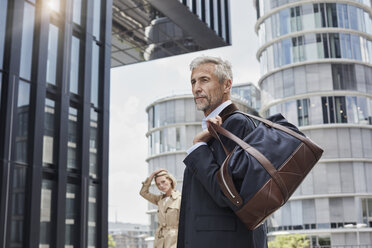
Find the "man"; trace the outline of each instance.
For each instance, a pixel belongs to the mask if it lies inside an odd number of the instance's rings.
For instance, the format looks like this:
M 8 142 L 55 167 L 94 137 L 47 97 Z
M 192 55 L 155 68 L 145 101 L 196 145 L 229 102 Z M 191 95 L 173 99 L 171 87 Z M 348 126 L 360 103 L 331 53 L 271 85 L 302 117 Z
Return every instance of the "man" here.
M 231 114 L 237 109 L 230 99 L 230 93 L 232 82 L 232 73 L 230 63 L 219 58 L 202 56 L 193 60 L 190 66 L 192 91 L 197 109 L 203 111 L 205 116 L 202 123 L 203 131 L 195 136 L 193 141 L 194 145 L 188 150 L 188 154 L 184 161 L 186 166 L 184 174 L 178 240 L 178 248 L 188 247 L 193 248 L 216 248 L 220 247 L 227 248 L 266 248 L 267 244 L 265 224 L 252 231 L 248 230 L 233 212 L 237 208 L 224 196 L 217 182 L 216 174 L 224 160 L 226 156 L 221 144 L 209 134 L 207 127 L 207 120 L 220 125 L 241 138 L 245 137 L 254 127 L 253 122 L 243 115 L 238 113 Z M 235 146 L 234 142 L 220 136 L 229 151 L 232 151 Z

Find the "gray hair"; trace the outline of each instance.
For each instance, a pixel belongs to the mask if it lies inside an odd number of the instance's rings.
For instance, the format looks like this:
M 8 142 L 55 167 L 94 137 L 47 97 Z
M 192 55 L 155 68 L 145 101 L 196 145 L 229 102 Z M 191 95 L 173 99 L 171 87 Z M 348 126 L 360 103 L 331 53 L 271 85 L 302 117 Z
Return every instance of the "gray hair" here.
M 226 80 L 233 80 L 232 69 L 230 62 L 226 60 L 222 60 L 222 59 L 218 57 L 206 56 L 200 56 L 196 58 L 191 61 L 190 65 L 190 69 L 191 71 L 196 68 L 203 64 L 210 63 L 216 64 L 215 65 L 215 74 L 218 78 L 220 83 L 222 83 Z

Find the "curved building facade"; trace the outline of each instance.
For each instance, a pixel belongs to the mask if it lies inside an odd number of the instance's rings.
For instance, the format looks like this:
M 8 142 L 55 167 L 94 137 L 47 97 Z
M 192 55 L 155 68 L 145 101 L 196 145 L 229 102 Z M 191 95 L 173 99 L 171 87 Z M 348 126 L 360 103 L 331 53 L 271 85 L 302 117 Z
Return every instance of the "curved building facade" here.
M 261 0 L 256 2 L 257 18 L 256 28 L 260 41 L 260 47 L 257 53 L 261 66 L 262 76 L 259 81 L 262 98 L 262 106 L 260 113 L 265 116 L 280 112 L 291 122 L 297 125 L 304 133 L 323 147 L 325 151 L 322 158 L 310 173 L 286 205 L 272 215 L 269 221 L 269 235 L 274 236 L 281 233 L 306 233 L 310 239 L 312 247 L 319 246 L 332 246 L 352 245 L 356 247 L 369 247 L 372 243 L 372 27 L 372 1 L 327 1 L 277 1 Z
M 186 150 L 192 146 L 192 141 L 195 135 L 202 131 L 201 126 L 201 121 L 204 116 L 202 112 L 196 109 L 193 96 L 189 93 L 184 95 L 175 95 L 159 99 L 149 105 L 146 109 L 148 116 L 148 131 L 146 135 L 148 139 L 148 156 L 147 160 L 149 168 L 149 174 L 158 168 L 165 168 L 177 178 L 177 189 L 181 192 L 185 165 L 182 163 L 186 155 Z M 149 203 L 148 213 L 150 214 L 150 228 L 152 236 L 157 226 L 157 206 Z M 249 108 L 245 101 L 239 98 L 233 98 L 233 102 L 237 105 L 240 110 L 244 112 L 255 113 L 254 109 Z M 159 192 L 153 183 L 149 191 L 157 193 Z

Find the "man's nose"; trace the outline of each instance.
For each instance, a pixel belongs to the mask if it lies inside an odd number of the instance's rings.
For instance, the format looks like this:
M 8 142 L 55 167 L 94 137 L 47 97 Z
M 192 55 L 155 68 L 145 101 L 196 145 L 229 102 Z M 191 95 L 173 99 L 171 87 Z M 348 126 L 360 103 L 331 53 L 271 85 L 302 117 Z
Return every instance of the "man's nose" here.
M 196 92 L 200 92 L 201 90 L 201 86 L 200 88 L 201 85 L 199 81 L 196 81 L 194 84 L 193 91 Z

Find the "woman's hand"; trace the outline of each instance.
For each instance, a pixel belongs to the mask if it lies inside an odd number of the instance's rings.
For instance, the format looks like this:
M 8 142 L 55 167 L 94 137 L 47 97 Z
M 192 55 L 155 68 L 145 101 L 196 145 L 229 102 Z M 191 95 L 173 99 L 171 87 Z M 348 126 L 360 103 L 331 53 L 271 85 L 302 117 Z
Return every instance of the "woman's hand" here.
M 152 179 L 156 176 L 155 175 L 162 171 L 169 172 L 167 170 L 163 168 L 158 168 L 160 169 L 156 169 L 150 176 L 151 180 Z

